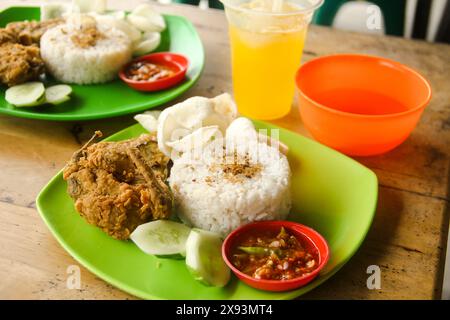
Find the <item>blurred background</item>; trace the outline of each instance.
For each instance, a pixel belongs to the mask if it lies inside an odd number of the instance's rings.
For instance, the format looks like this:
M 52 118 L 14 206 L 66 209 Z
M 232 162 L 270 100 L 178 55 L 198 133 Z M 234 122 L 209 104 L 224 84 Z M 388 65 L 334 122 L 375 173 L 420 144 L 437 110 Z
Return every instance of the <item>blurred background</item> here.
M 316 14 L 313 19 L 313 23 L 350 31 L 371 33 L 376 34 L 385 34 L 425 40 L 430 41 L 450 43 L 450 0 L 381 0 L 361 1 L 339 0 L 325 0 L 324 4 Z M 219 0 L 157 0 L 162 3 L 167 3 L 174 2 L 200 6 L 203 9 L 211 8 L 218 9 L 222 9 L 223 7 Z

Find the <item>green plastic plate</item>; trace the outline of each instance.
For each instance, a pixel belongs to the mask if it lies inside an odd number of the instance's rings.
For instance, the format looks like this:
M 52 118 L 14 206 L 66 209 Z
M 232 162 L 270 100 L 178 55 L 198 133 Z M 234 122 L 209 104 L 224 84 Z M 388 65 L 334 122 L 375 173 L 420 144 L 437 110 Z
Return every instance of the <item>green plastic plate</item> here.
M 115 286 L 138 297 L 150 299 L 289 299 L 302 295 L 325 281 L 338 271 L 358 249 L 370 227 L 376 209 L 378 185 L 376 175 L 370 170 L 351 159 L 331 149 L 297 134 L 263 123 L 257 123 L 258 128 L 279 129 L 280 140 L 289 146 L 289 161 L 292 171 L 292 185 L 293 207 L 289 219 L 311 226 L 323 235 L 329 243 L 331 254 L 329 262 L 318 278 L 306 286 L 294 291 L 279 293 L 273 293 L 256 290 L 246 285 L 235 278 L 224 288 L 207 287 L 194 280 L 186 268 L 183 260 L 160 259 L 142 252 L 130 241 L 114 240 L 99 229 L 85 222 L 74 209 L 73 202 L 66 192 L 66 184 L 61 173 L 55 176 L 41 192 L 37 199 L 38 210 L 51 231 L 65 249 L 78 261 L 96 275 Z M 105 140 L 117 141 L 139 136 L 145 130 L 137 123 Z
M 133 113 L 156 107 L 174 99 L 192 87 L 199 78 L 204 65 L 204 50 L 200 39 L 192 24 L 182 16 L 164 15 L 168 27 L 162 34 L 162 40 L 160 46 L 154 51 L 169 51 L 183 54 L 188 57 L 190 63 L 185 80 L 178 86 L 162 91 L 151 93 L 134 91 L 119 79 L 105 84 L 93 85 L 72 85 L 73 90 L 72 99 L 67 102 L 57 106 L 48 105 L 31 108 L 16 108 L 6 102 L 4 98 L 5 87 L 0 87 L 0 113 L 27 118 L 65 121 L 86 120 L 104 118 Z M 0 24 L 1 28 L 11 21 L 40 20 L 40 9 L 33 7 L 12 7 L 0 12 Z

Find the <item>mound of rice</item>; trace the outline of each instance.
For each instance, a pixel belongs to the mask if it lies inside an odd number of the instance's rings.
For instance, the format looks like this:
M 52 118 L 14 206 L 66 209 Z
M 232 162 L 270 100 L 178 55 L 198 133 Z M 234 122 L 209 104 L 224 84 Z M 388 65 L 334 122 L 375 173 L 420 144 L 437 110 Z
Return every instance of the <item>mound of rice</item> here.
M 47 70 L 58 80 L 66 83 L 85 84 L 91 84 L 108 82 L 116 78 L 119 71 L 132 57 L 132 47 L 131 42 L 123 32 L 117 29 L 95 24 L 95 21 L 94 26 L 88 25 L 75 26 L 69 23 L 60 25 L 49 30 L 42 36 L 40 44 L 41 51 L 41 55 L 46 65 Z M 97 30 L 99 35 L 92 45 L 88 45 L 80 46 L 74 39 L 77 37 L 89 37 L 91 30 Z M 92 24 L 93 22 L 89 20 L 88 24 Z
M 254 221 L 265 220 L 277 220 L 286 218 L 291 207 L 290 188 L 290 168 L 286 157 L 275 148 L 263 143 L 255 142 L 256 145 L 239 146 L 238 148 L 223 148 L 223 143 L 218 141 L 204 148 L 202 153 L 197 152 L 186 153 L 174 162 L 169 179 L 169 183 L 173 192 L 178 215 L 183 222 L 198 228 L 215 232 L 225 236 L 237 227 Z

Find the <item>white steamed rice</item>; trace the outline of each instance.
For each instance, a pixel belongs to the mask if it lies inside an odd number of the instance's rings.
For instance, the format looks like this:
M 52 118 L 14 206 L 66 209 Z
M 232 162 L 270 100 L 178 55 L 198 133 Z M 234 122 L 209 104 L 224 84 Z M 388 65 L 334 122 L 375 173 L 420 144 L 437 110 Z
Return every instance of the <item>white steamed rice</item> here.
M 66 23 L 53 28 L 44 33 L 41 39 L 40 45 L 41 49 L 41 55 L 46 65 L 47 70 L 58 80 L 66 83 L 85 84 L 91 84 L 108 82 L 116 78 L 119 71 L 132 57 L 131 42 L 123 32 L 114 28 L 105 29 L 98 26 L 99 30 L 103 32 L 104 38 L 97 40 L 96 45 L 88 48 L 82 48 L 77 46 L 72 42 L 71 37 L 74 31 Z
M 169 179 L 170 186 L 173 191 L 178 215 L 182 221 L 192 226 L 218 233 L 225 236 L 237 227 L 253 221 L 286 219 L 291 207 L 290 188 L 290 170 L 287 158 L 276 149 L 264 143 L 257 143 L 258 154 L 248 146 L 238 149 L 240 155 L 248 154 L 252 163 L 258 163 L 262 171 L 250 178 L 245 177 L 238 182 L 227 179 L 222 167 L 215 165 L 223 161 L 222 155 L 217 155 L 214 143 L 204 149 L 202 154 L 185 153 L 174 162 Z M 227 151 L 228 156 L 234 152 Z

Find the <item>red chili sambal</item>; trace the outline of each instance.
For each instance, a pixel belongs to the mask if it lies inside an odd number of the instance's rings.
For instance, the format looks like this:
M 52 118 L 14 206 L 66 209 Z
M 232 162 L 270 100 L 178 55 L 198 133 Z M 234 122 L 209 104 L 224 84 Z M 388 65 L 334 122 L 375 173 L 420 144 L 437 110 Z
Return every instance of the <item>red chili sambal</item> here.
M 153 63 L 143 60 L 132 63 L 129 65 L 125 72 L 127 78 L 131 80 L 138 81 L 154 81 L 173 76 L 177 71 L 168 66 L 160 64 Z
M 310 273 L 319 266 L 318 252 L 316 248 L 303 239 L 299 239 L 291 234 L 282 227 L 280 232 L 269 231 L 250 233 L 243 235 L 239 242 L 232 250 L 232 262 L 234 266 L 242 272 L 257 279 L 274 280 L 288 280 L 304 276 Z

